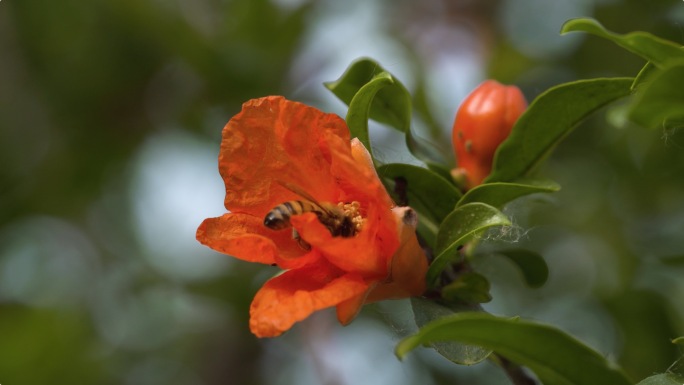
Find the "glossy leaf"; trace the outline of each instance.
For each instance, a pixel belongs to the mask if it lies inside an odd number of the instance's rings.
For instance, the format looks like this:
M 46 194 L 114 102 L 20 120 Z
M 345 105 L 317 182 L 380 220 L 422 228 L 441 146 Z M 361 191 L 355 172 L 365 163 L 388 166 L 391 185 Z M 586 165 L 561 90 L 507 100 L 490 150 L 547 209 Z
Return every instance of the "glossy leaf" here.
M 495 226 L 505 226 L 511 223 L 507 217 L 497 209 L 491 206 L 481 203 L 470 203 L 459 207 L 452 211 L 444 220 L 440 226 L 436 241 L 435 254 L 437 255 L 430 266 L 427 275 L 427 280 L 428 284 L 434 284 L 445 267 L 450 263 L 456 261 L 459 255 L 458 249 L 468 241 L 481 234 L 488 229 Z
M 666 67 L 647 79 L 649 80 L 641 86 L 629 113 L 629 118 L 636 123 L 649 128 L 662 127 L 667 127 L 673 124 L 681 124 L 684 120 L 684 86 L 684 61 L 681 61 Z
M 391 80 L 387 88 L 380 90 L 370 105 L 369 115 L 371 119 L 388 125 L 402 132 L 406 132 L 410 126 L 411 116 L 411 102 L 410 95 L 404 86 L 376 62 L 367 58 L 363 58 L 352 63 L 342 76 L 336 81 L 324 83 L 324 85 L 346 104 L 351 106 L 352 101 L 361 89 L 380 75 Z
M 364 128 L 360 120 L 365 117 L 390 126 L 404 133 L 407 147 L 412 154 L 426 163 L 446 164 L 447 157 L 439 147 L 414 135 L 411 130 L 411 118 L 412 114 L 411 95 L 402 83 L 373 60 L 366 58 L 354 62 L 337 81 L 323 83 L 330 90 L 340 99 L 350 107 L 347 117 L 347 124 L 358 125 L 359 129 L 350 127 L 353 135 L 357 137 L 368 147 L 367 120 Z M 373 89 L 369 84 L 376 81 L 380 77 L 388 78 L 390 82 L 385 84 L 374 92 L 370 98 L 364 97 L 364 105 L 368 104 L 368 111 L 352 111 L 358 107 L 352 104 L 354 100 L 361 92 L 366 93 Z M 357 117 L 350 123 L 350 113 Z
M 461 274 L 452 282 L 442 288 L 442 297 L 449 302 L 453 302 L 457 301 L 474 304 L 477 303 L 486 303 L 492 300 L 490 293 L 490 283 L 485 277 L 478 273 L 474 272 L 466 272 Z
M 456 341 L 468 344 L 475 344 L 493 351 L 511 361 L 529 368 L 536 374 L 544 385 L 594 385 L 598 384 L 629 385 L 629 381 L 621 370 L 608 361 L 600 354 L 559 329 L 546 325 L 524 320 L 500 318 L 484 313 L 462 313 L 435 321 L 421 328 L 418 333 L 403 340 L 397 345 L 395 352 L 401 360 L 407 353 L 420 345 L 446 341 Z
M 451 341 L 446 342 L 437 342 L 430 344 L 438 353 L 454 363 L 465 365 L 473 365 L 482 361 L 488 357 L 492 350 L 482 348 L 478 346 L 463 344 L 459 342 Z M 459 309 L 453 309 L 429 300 L 418 298 L 412 298 L 411 303 L 416 324 L 420 328 L 428 324 L 433 321 L 456 314 Z M 469 308 L 468 311 L 474 310 Z
M 373 77 L 370 81 L 360 88 L 350 102 L 346 118 L 346 122 L 351 132 L 351 136 L 359 139 L 364 145 L 372 155 L 372 148 L 370 144 L 370 140 L 368 130 L 368 122 L 371 111 L 371 107 L 377 93 L 383 88 L 393 83 L 391 76 L 383 72 Z
M 408 201 L 407 203 L 421 214 L 428 216 L 438 225 L 442 222 L 445 216 L 451 212 L 461 197 L 461 192 L 456 187 L 439 175 L 428 169 L 412 165 L 395 163 L 397 164 L 388 164 L 378 167 L 378 175 L 383 179 L 389 179 L 394 181 L 398 178 L 403 178 L 406 184 L 405 188 Z
M 493 170 L 485 182 L 509 182 L 525 177 L 543 160 L 548 156 L 558 143 L 570 133 L 575 126 L 593 112 L 605 105 L 630 93 L 633 78 L 598 78 L 600 79 L 583 80 L 563 84 L 551 88 L 536 98 L 517 122 L 507 140 L 499 147 L 495 156 Z
M 659 67 L 665 65 L 668 61 L 679 58 L 684 60 L 684 51 L 681 46 L 673 42 L 658 37 L 646 32 L 633 32 L 622 35 L 614 33 L 605 29 L 598 21 L 590 18 L 581 18 L 567 21 L 563 26 L 561 30 L 561 34 L 580 31 L 590 33 L 609 40 L 631 52 L 638 55 Z
M 638 383 L 637 385 L 680 385 L 684 384 L 684 377 L 673 373 L 664 373 L 662 374 L 658 374 L 647 378 Z
M 457 207 L 468 203 L 477 202 L 485 203 L 499 209 L 503 208 L 509 202 L 526 195 L 543 192 L 554 192 L 559 190 L 560 186 L 555 182 L 548 180 L 529 180 L 529 181 L 509 183 L 503 182 L 488 183 L 479 185 L 469 190 L 457 203 Z
M 460 191 L 443 177 L 428 169 L 408 164 L 389 164 L 378 167 L 378 174 L 395 201 L 399 205 L 407 204 L 417 211 L 419 215 L 418 233 L 430 247 L 434 247 L 439 226 L 443 219 L 453 208 L 461 196 Z
M 535 288 L 541 287 L 547 281 L 549 272 L 547 264 L 542 256 L 532 251 L 523 249 L 511 249 L 509 250 L 497 251 L 497 253 L 508 258 L 511 261 L 519 268 L 523 275 L 526 282 L 530 287 Z

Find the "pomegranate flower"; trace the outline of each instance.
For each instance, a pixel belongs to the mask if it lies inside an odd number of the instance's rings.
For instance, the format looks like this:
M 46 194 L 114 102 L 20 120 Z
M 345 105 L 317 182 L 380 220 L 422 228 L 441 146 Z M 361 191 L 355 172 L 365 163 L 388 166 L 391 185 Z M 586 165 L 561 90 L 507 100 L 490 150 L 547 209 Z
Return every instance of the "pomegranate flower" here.
M 505 86 L 493 80 L 487 80 L 478 86 L 462 103 L 455 117 L 452 140 L 458 163 L 458 168 L 452 171 L 452 175 L 468 189 L 479 185 L 490 174 L 495 152 L 499 145 L 507 138 L 519 116 L 526 110 L 527 103 L 521 91 L 515 86 Z
M 348 127 L 340 117 L 275 95 L 245 102 L 241 111 L 224 127 L 219 158 L 219 170 L 226 187 L 225 206 L 229 212 L 219 217 L 206 219 L 199 227 L 196 235 L 199 242 L 215 250 L 246 261 L 278 266 L 285 271 L 265 283 L 255 296 L 250 309 L 250 329 L 257 337 L 275 337 L 318 310 L 336 306 L 338 320 L 345 325 L 355 317 L 363 304 L 374 301 L 420 295 L 425 289 L 426 258 L 416 239 L 415 230 L 417 217 L 409 207 L 395 207 L 375 172 L 369 153 L 358 140 L 350 140 Z

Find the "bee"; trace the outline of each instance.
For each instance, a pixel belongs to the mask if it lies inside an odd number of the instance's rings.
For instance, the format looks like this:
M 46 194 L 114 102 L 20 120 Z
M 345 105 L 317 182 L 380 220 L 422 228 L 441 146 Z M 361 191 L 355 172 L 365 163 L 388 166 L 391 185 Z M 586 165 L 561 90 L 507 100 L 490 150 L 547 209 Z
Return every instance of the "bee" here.
M 269 228 L 275 230 L 280 230 L 292 227 L 290 221 L 291 216 L 298 215 L 311 212 L 315 214 L 320 223 L 324 225 L 334 237 L 352 237 L 360 230 L 363 221 L 359 211 L 360 206 L 358 202 L 344 203 L 335 204 L 328 202 L 319 202 L 308 194 L 291 185 L 280 182 L 282 186 L 305 199 L 288 201 L 280 204 L 269 211 L 264 218 L 264 225 Z M 311 248 L 299 235 L 295 229 L 292 229 L 293 233 L 293 238 L 299 243 L 302 248 L 307 250 Z

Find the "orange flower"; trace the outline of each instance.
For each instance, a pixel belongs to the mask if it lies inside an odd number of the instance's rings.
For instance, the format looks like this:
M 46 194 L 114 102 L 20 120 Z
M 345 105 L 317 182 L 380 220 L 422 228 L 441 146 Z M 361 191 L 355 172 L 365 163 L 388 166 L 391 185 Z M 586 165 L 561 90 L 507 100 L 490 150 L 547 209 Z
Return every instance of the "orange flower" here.
M 279 335 L 317 310 L 336 306 L 338 319 L 343 325 L 352 321 L 364 303 L 385 299 L 415 296 L 424 292 L 427 261 L 415 237 L 416 216 L 409 208 L 396 208 L 377 176 L 369 154 L 358 140 L 350 141 L 348 128 L 340 117 L 276 96 L 246 101 L 241 112 L 224 127 L 219 159 L 219 170 L 226 187 L 225 206 L 229 212 L 220 217 L 206 219 L 197 230 L 197 240 L 213 249 L 247 261 L 279 266 L 286 271 L 266 282 L 256 295 L 250 308 L 250 330 L 259 337 L 271 337 Z M 289 222 L 301 239 L 296 239 L 291 230 L 274 230 L 263 225 L 265 216 L 278 205 L 291 201 L 308 201 L 291 186 L 313 197 L 320 205 L 359 202 L 353 218 L 360 225 L 352 236 L 334 236 L 314 212 L 293 213 Z
M 462 182 L 467 189 L 480 184 L 490 174 L 495 152 L 499 145 L 507 138 L 519 116 L 526 110 L 527 103 L 521 91 L 515 86 L 505 86 L 493 80 L 487 80 L 478 86 L 463 102 L 458 111 L 454 122 L 452 139 L 459 167 L 452 172 L 455 179 Z

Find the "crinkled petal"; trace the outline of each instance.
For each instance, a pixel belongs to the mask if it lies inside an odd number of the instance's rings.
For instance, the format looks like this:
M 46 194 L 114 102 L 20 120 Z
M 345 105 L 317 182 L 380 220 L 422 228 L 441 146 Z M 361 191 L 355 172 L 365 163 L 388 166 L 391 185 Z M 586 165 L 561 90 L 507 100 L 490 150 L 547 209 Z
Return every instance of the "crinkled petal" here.
M 339 190 L 338 202 L 358 201 L 365 220 L 361 231 L 352 238 L 332 237 L 328 231 L 314 220 L 292 218 L 292 222 L 304 239 L 314 247 L 320 249 L 323 256 L 335 265 L 346 271 L 357 272 L 366 277 L 386 276 L 388 259 L 393 255 L 399 244 L 395 218 L 391 211 L 393 203 L 374 170 L 370 156 L 360 142 L 352 140 L 351 151 L 349 145 L 342 142 L 340 138 L 328 135 L 327 140 L 331 155 L 331 169 L 334 173 Z
M 219 169 L 226 186 L 225 206 L 229 211 L 247 213 L 257 216 L 262 216 L 275 206 L 289 200 L 303 199 L 297 193 L 285 188 L 282 184 L 294 186 L 321 201 L 333 200 L 338 194 L 331 168 L 329 151 L 321 137 L 329 135 L 334 136 L 347 143 L 347 152 L 349 152 L 349 132 L 343 119 L 336 115 L 324 113 L 317 109 L 275 95 L 245 102 L 241 112 L 231 119 L 224 128 L 219 159 Z
M 255 296 L 250 309 L 250 329 L 257 337 L 275 337 L 286 331 L 295 323 L 304 319 L 314 312 L 329 307 L 335 306 L 366 291 L 368 286 L 360 276 L 353 274 L 347 274 L 326 263 L 321 263 L 294 270 L 290 270 L 267 281 Z
M 318 252 L 306 252 L 293 240 L 291 230 L 274 231 L 265 227 L 262 219 L 246 214 L 234 214 L 230 213 L 216 218 L 209 218 L 204 220 L 197 230 L 196 237 L 199 242 L 219 252 L 228 254 L 245 261 L 268 264 L 276 264 L 285 269 L 296 268 L 311 263 L 321 257 Z
M 356 200 L 361 204 L 361 208 L 375 207 L 387 209 L 385 216 L 393 217 L 389 210 L 395 205 L 377 175 L 369 155 L 361 143 L 356 140 L 350 143 L 346 143 L 338 137 L 328 135 L 327 139 L 330 150 L 332 154 L 331 169 L 336 181 L 340 195 L 337 200 L 347 202 Z M 389 221 L 390 227 L 394 227 L 394 221 Z
M 291 217 L 291 222 L 305 241 L 311 245 L 312 249 L 318 250 L 327 260 L 342 270 L 366 277 L 383 277 L 387 275 L 387 258 L 384 250 L 379 249 L 373 236 L 375 232 L 370 228 L 353 237 L 348 238 L 340 237 L 333 237 L 326 227 L 319 222 L 314 214 Z

